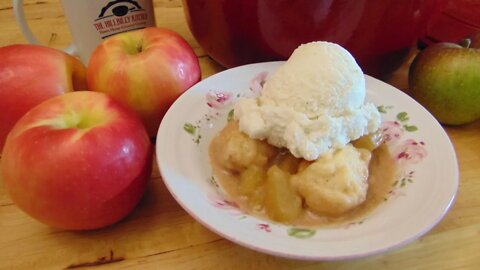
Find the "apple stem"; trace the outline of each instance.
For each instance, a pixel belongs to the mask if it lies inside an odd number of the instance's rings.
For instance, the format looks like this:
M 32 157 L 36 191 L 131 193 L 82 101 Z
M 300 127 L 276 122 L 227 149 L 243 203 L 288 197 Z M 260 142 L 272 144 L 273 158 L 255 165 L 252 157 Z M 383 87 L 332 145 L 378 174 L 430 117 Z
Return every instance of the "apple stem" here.
M 136 47 L 138 53 L 142 52 L 143 50 L 143 41 L 142 41 L 138 43 Z
M 459 45 L 465 48 L 469 48 L 471 44 L 471 40 L 468 38 L 463 39 L 462 41 L 460 41 Z

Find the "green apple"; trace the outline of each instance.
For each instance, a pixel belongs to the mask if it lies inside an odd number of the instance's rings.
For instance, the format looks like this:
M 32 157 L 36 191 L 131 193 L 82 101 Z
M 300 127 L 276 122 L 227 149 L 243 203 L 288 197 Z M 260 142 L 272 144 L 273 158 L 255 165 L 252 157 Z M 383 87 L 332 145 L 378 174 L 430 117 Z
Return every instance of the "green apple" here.
M 430 46 L 423 50 L 416 56 L 411 65 L 409 71 L 409 89 L 412 96 L 436 117 L 440 123 L 450 125 L 459 125 L 472 122 L 480 118 L 480 49 L 464 47 L 457 44 L 449 43 L 439 43 Z

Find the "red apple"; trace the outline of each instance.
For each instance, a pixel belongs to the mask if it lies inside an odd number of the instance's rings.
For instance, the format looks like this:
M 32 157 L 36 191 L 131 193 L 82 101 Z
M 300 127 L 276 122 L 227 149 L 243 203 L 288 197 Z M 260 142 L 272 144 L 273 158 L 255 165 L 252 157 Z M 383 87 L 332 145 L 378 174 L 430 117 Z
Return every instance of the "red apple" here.
M 178 96 L 200 80 L 201 74 L 198 60 L 191 46 L 178 34 L 167 29 L 153 27 L 115 35 L 106 40 L 96 48 L 91 57 L 87 71 L 87 81 L 89 90 L 104 92 L 121 102 L 135 109 L 140 115 L 151 137 L 155 136 L 161 120 L 168 109 Z
M 51 98 L 35 107 L 24 115 L 15 125 L 6 140 L 1 165 L 4 183 L 13 201 L 23 210 L 34 218 L 53 227 L 72 230 L 82 230 L 99 228 L 115 223 L 131 212 L 142 196 L 151 172 L 152 154 L 152 146 L 148 135 L 141 121 L 135 112 L 115 101 L 105 94 L 88 91 L 78 91 Z
M 63 52 L 58 50 L 42 46 L 32 45 L 11 45 L 0 48 L 0 152 L 3 147 L 6 136 L 18 119 L 30 109 L 48 98 L 62 94 L 69 91 L 86 89 L 86 68 L 78 59 Z

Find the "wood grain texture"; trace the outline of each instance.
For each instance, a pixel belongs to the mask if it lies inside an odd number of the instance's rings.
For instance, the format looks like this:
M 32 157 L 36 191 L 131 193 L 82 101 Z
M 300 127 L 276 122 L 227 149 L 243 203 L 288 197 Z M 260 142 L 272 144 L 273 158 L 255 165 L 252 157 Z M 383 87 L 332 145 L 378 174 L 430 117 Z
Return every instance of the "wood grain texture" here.
M 37 222 L 19 210 L 11 201 L 0 178 L 0 269 L 284 269 L 403 269 L 479 269 L 480 260 L 480 121 L 467 126 L 445 128 L 456 149 L 460 168 L 460 189 L 454 205 L 448 214 L 434 229 L 418 240 L 406 246 L 381 255 L 359 259 L 333 262 L 320 262 L 300 261 L 274 257 L 244 248 L 222 238 L 206 229 L 192 218 L 177 204 L 164 185 L 156 165 L 145 197 L 133 213 L 121 222 L 108 228 L 86 232 L 71 232 L 52 229 Z M 43 44 L 56 48 L 65 48 L 71 40 L 59 0 L 27 0 L 25 4 L 25 11 L 33 31 Z M 191 44 L 200 59 L 203 79 L 224 69 L 212 61 L 199 46 L 188 29 L 180 0 L 154 0 L 157 25 L 169 28 L 179 33 Z M 26 42 L 15 21 L 10 0 L 0 0 L 0 46 Z M 402 88 L 406 79 L 395 77 L 392 82 Z M 395 74 L 399 76 L 405 76 L 404 70 Z

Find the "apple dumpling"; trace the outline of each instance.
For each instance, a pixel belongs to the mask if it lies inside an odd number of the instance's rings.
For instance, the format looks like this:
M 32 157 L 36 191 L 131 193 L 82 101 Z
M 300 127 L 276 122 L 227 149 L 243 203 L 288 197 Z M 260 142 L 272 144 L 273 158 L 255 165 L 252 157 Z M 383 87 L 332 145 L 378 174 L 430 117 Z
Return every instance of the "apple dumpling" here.
M 314 161 L 294 157 L 288 150 L 272 146 L 262 140 L 253 139 L 239 130 L 238 122 L 232 120 L 213 140 L 210 146 L 210 156 L 213 166 L 214 174 L 228 194 L 242 209 L 249 213 L 265 217 L 283 223 L 305 225 L 317 225 L 345 220 L 349 217 L 357 216 L 382 200 L 378 199 L 385 195 L 391 182 L 387 179 L 393 179 L 393 174 L 387 149 L 378 145 L 381 137 L 377 134 L 368 135 L 345 146 L 331 151 Z M 384 181 L 374 181 L 378 178 L 388 178 Z M 383 170 L 377 167 L 388 168 Z

